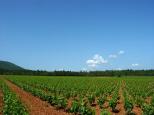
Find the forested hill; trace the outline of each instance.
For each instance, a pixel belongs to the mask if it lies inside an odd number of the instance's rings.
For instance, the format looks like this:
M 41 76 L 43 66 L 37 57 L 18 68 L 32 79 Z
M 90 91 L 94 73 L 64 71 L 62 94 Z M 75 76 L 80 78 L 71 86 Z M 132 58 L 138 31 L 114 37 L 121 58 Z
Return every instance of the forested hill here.
M 23 68 L 13 63 L 6 61 L 0 61 L 0 69 L 3 70 L 25 70 Z

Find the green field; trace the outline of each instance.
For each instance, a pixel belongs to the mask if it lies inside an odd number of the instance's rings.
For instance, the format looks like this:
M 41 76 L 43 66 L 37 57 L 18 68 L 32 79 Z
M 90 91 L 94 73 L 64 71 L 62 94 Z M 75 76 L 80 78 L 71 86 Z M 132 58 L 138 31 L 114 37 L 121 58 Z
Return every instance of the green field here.
M 60 77 L 54 76 L 56 77 L 38 76 L 8 76 L 3 78 L 6 79 L 17 85 L 19 87 L 44 101 L 46 101 L 56 108 L 58 110 L 64 110 L 68 113 L 72 113 L 85 115 L 100 114 L 104 115 L 107 114 L 112 114 L 116 113 L 117 115 L 124 114 L 135 114 L 154 115 L 154 77 L 122 77 L 118 78 L 102 77 Z

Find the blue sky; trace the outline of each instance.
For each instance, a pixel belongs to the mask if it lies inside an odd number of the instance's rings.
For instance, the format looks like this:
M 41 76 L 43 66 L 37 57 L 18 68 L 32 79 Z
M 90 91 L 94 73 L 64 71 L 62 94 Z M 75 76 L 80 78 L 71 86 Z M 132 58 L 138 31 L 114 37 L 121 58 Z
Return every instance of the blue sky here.
M 154 4 L 153 0 L 0 0 L 0 60 L 7 60 L 29 69 L 54 70 L 64 69 L 67 70 L 94 70 L 117 69 L 126 69 L 130 68 L 135 69 L 154 69 Z

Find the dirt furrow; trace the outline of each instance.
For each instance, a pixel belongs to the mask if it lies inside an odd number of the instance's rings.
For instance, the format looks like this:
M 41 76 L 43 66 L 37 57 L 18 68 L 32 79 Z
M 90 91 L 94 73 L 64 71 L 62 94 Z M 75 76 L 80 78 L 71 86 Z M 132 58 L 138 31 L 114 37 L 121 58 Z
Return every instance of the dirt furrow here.
M 2 115 L 3 103 L 3 94 L 1 88 L 0 90 L 0 115 Z
M 100 105 L 96 105 L 95 109 L 96 111 L 95 115 L 96 113 L 96 115 L 100 115 L 101 111 L 100 107 L 98 106 Z
M 16 96 L 19 96 L 21 100 L 26 106 L 28 109 L 30 115 L 71 115 L 61 110 L 57 110 L 48 103 L 44 101 L 43 101 L 37 97 L 34 96 L 30 93 L 23 90 L 14 84 L 9 81 L 6 81 L 7 84 L 11 89 L 13 91 L 18 95 Z
M 117 107 L 116 107 L 119 112 L 114 114 L 117 115 L 125 115 L 126 113 L 124 107 L 124 103 L 123 90 L 122 92 L 123 83 L 119 90 L 119 94 L 120 98 L 118 101 Z

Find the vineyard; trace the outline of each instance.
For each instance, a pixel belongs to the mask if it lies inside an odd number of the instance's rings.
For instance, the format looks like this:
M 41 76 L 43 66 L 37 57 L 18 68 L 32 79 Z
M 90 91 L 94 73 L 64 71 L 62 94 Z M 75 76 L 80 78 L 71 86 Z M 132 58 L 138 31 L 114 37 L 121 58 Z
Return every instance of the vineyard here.
M 46 111 L 51 115 L 70 115 L 74 114 L 79 115 L 154 115 L 154 77 L 124 77 L 116 78 L 102 77 L 104 78 L 98 77 L 55 77 L 33 76 L 4 76 L 0 78 L 0 99 L 0 114 L 9 115 L 21 115 L 36 114 L 40 112 L 47 114 Z M 34 108 L 39 109 L 36 113 L 30 105 L 39 106 L 39 103 L 43 103 L 38 107 Z

